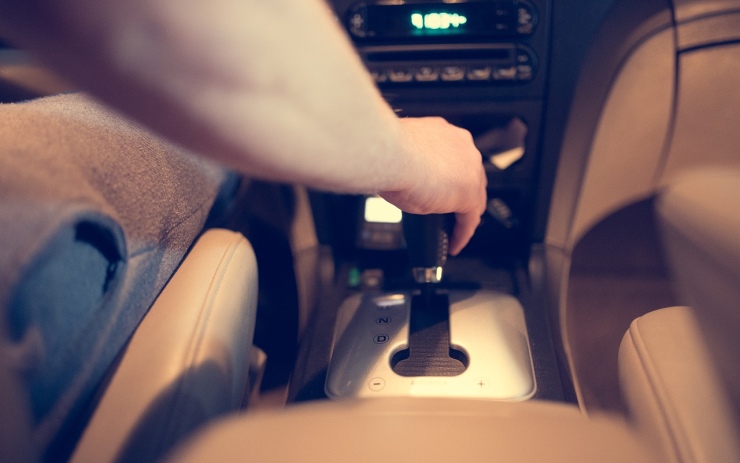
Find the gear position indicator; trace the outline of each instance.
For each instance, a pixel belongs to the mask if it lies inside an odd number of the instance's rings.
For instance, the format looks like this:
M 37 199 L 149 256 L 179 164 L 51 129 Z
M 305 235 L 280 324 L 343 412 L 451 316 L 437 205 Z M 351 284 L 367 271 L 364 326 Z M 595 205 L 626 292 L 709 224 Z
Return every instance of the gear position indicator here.
M 389 335 L 383 334 L 379 334 L 374 337 L 373 340 L 376 344 L 383 344 L 387 343 L 390 339 Z

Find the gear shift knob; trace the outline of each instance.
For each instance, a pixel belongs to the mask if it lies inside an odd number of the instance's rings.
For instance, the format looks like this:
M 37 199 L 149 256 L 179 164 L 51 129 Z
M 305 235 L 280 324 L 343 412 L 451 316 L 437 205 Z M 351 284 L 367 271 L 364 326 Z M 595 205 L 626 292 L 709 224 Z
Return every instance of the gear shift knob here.
M 442 277 L 443 269 L 447 259 L 450 222 L 452 216 L 439 214 L 420 215 L 404 213 L 402 222 L 404 234 L 413 275 L 416 283 L 439 283 Z

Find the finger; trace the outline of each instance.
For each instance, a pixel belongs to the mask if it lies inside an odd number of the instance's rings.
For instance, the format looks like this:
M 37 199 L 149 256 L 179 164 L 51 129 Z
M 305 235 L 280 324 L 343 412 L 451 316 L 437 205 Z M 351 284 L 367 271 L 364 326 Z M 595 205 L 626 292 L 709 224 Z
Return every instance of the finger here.
M 480 216 L 475 212 L 455 214 L 456 221 L 450 241 L 449 252 L 450 255 L 454 256 L 458 255 L 471 239 L 476 229 L 480 222 Z

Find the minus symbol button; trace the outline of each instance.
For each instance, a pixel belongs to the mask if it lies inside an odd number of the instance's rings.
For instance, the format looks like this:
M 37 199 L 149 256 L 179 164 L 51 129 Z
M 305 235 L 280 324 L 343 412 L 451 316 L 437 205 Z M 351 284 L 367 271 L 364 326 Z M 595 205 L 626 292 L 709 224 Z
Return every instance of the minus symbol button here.
M 376 378 L 371 379 L 369 383 L 369 388 L 373 391 L 377 392 L 382 390 L 385 386 L 385 381 L 384 379 L 380 377 L 376 377 Z

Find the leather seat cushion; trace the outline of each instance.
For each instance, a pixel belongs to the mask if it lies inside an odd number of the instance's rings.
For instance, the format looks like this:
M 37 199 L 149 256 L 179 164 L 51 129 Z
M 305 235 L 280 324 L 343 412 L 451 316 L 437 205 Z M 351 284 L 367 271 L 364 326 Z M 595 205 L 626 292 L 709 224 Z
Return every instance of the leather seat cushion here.
M 736 435 L 737 429 L 728 395 L 715 369 L 692 309 L 687 307 L 672 307 L 652 312 L 633 321 L 621 344 L 619 355 L 620 381 L 631 415 L 637 427 L 663 450 L 666 461 L 696 462 L 725 461 L 740 461 L 740 455 Z
M 85 408 L 99 382 L 200 231 L 229 174 L 223 169 L 204 161 L 163 140 L 80 94 L 66 94 L 22 103 L 0 105 L 0 305 L 2 336 L 0 342 L 1 366 L 27 390 L 34 444 L 42 451 L 64 456 L 69 435 L 78 432 Z

